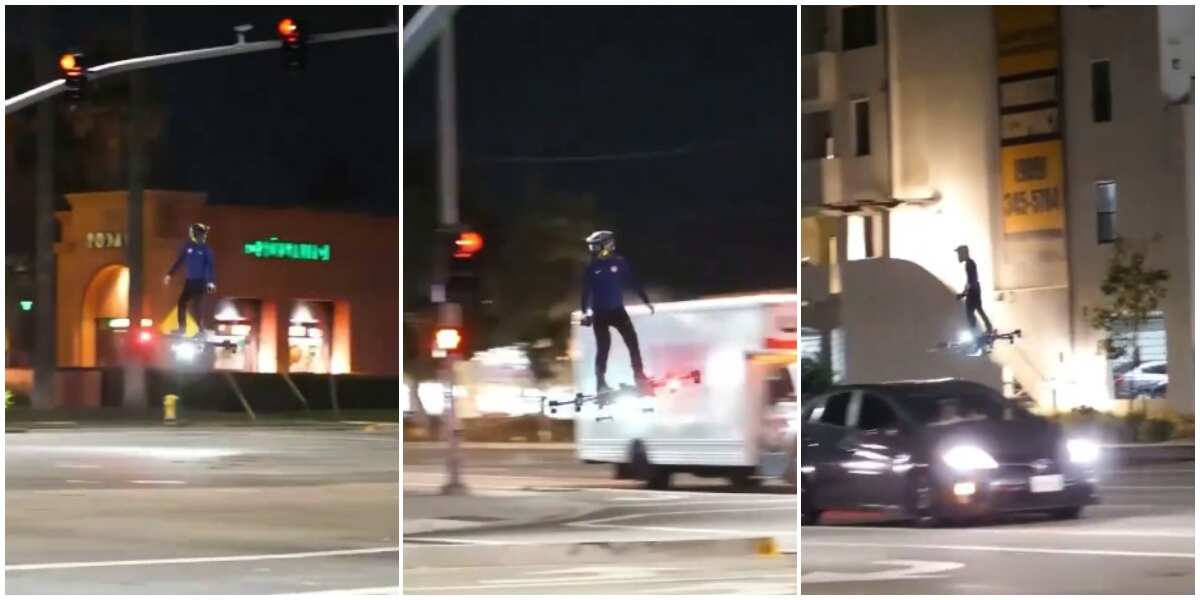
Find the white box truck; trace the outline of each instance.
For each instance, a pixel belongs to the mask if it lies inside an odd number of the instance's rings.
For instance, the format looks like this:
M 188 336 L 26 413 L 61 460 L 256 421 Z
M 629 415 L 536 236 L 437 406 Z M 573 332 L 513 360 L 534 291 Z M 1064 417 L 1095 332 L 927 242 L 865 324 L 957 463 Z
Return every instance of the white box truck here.
M 669 486 L 673 473 L 729 478 L 736 487 L 750 488 L 764 478 L 781 478 L 794 486 L 796 465 L 797 299 L 796 294 L 763 294 L 657 304 L 653 316 L 646 306 L 632 306 L 627 309 L 636 328 L 647 374 L 652 378 L 687 375 L 699 370 L 699 382 L 686 380 L 657 388 L 651 397 L 631 389 L 612 396 L 611 403 L 583 402 L 576 411 L 576 457 L 586 463 L 613 463 L 617 478 L 635 478 L 658 490 Z M 574 383 L 578 392 L 588 395 L 595 394 L 595 337 L 590 327 L 582 327 L 578 311 L 572 317 L 571 350 Z M 614 330 L 606 378 L 611 386 L 634 383 L 628 350 Z

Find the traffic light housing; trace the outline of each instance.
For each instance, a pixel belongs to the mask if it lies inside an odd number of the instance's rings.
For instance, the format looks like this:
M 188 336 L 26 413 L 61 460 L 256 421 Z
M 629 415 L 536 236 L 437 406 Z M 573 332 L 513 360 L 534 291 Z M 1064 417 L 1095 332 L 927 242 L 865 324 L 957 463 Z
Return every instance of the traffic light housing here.
M 445 249 L 449 256 L 449 266 L 446 284 L 447 300 L 466 306 L 472 306 L 479 303 L 480 282 L 479 277 L 481 253 L 484 246 L 484 238 L 479 232 L 468 229 L 449 232 Z
M 58 64 L 65 83 L 66 94 L 72 101 L 78 101 L 83 98 L 87 85 L 87 69 L 83 60 L 83 54 L 78 52 L 68 52 L 61 56 Z
M 300 24 L 296 19 L 290 17 L 280 20 L 277 26 L 277 32 L 282 43 L 283 55 L 285 66 L 290 69 L 300 69 L 304 67 L 306 60 L 307 44 L 306 35 Z

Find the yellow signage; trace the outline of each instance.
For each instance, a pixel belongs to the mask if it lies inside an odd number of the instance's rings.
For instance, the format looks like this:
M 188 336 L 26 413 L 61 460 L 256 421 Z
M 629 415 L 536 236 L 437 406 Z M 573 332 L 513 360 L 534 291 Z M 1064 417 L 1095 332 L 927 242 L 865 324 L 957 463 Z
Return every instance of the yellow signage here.
M 998 75 L 1002 77 L 1044 70 L 1057 70 L 1059 65 L 1059 32 L 1058 7 L 1050 5 L 1034 6 L 1021 6 L 1008 5 L 994 7 L 997 33 Z
M 1051 140 L 1037 143 L 1001 147 L 1002 208 L 1004 233 L 1009 234 L 1063 229 L 1064 223 L 1064 197 L 1062 183 L 1062 140 Z
M 998 84 L 1000 95 L 1001 193 L 1003 228 L 1005 234 L 1061 231 L 1065 224 L 1063 184 L 1063 152 L 1058 83 L 1061 56 L 1059 28 L 1059 9 L 1055 6 L 995 6 L 993 10 L 996 25 Z

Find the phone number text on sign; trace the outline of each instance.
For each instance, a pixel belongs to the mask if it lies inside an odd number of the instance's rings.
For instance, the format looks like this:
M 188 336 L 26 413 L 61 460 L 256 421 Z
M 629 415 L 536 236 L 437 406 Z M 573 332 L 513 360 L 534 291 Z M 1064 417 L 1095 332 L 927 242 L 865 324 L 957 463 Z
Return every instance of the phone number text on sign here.
M 1060 139 L 1035 143 L 1001 147 L 1002 168 L 1001 179 L 1002 185 L 1001 196 L 1004 233 L 1011 234 L 1061 230 L 1065 223 L 1062 186 L 1062 156 Z

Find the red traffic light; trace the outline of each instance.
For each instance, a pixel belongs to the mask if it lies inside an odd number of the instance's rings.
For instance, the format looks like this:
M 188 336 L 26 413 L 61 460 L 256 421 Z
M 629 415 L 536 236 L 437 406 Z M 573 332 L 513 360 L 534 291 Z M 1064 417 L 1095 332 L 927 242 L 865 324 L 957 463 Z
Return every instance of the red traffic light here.
M 65 72 L 74 73 L 81 70 L 79 56 L 73 53 L 66 53 L 61 56 L 59 63 L 60 68 Z
M 472 257 L 476 253 L 483 248 L 483 239 L 481 235 L 473 231 L 461 232 L 455 242 L 455 250 L 454 257 L 463 259 Z
M 278 23 L 277 30 L 281 37 L 291 40 L 295 39 L 298 35 L 299 29 L 298 24 L 291 18 L 284 18 Z
M 457 329 L 451 328 L 444 328 L 438 330 L 435 337 L 435 341 L 436 348 L 440 350 L 451 351 L 457 350 L 462 340 L 461 334 Z

